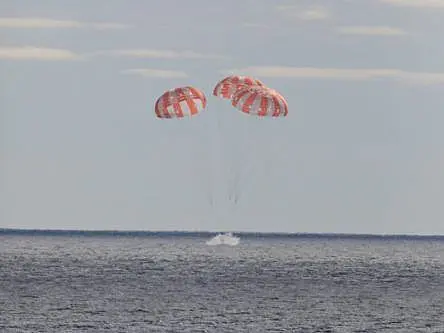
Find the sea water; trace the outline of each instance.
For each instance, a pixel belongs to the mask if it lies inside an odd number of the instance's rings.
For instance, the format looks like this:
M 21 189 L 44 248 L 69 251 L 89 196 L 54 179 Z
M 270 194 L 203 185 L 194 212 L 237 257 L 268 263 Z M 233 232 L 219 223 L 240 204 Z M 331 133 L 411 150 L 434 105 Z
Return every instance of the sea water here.
M 175 233 L 100 234 L 95 233 L 5 232 L 0 233 L 0 332 L 273 332 L 444 332 L 444 238 L 341 236 L 303 235 L 288 237 L 283 236 L 241 235 L 238 246 L 208 246 L 205 242 L 212 236 Z

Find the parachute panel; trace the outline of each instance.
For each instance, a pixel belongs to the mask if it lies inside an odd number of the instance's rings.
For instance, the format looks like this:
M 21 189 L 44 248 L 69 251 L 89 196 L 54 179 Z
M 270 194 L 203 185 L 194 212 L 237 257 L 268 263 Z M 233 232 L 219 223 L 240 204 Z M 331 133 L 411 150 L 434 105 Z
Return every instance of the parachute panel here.
M 155 104 L 155 113 L 158 118 L 166 119 L 177 118 L 191 117 L 198 114 L 206 108 L 207 103 L 205 94 L 197 88 L 189 86 L 185 86 L 166 91 L 165 93 L 158 98 Z
M 265 117 L 285 117 L 288 113 L 288 104 L 282 95 L 276 91 L 270 88 L 258 86 L 253 86 L 251 87 L 245 87 L 237 91 L 232 98 L 232 105 L 243 112 L 254 116 Z
M 245 87 L 256 86 L 265 86 L 260 80 L 247 76 L 232 75 L 225 78 L 218 82 L 213 91 L 214 96 L 226 99 L 231 99 L 233 95 L 240 89 Z

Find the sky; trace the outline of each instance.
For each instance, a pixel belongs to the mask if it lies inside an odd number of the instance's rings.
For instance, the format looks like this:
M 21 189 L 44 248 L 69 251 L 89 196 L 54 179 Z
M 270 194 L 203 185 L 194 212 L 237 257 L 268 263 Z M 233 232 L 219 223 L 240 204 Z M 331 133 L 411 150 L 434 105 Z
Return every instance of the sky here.
M 402 234 L 444 234 L 444 40 L 444 0 L 230 0 L 224 1 L 182 0 L 65 0 L 5 0 L 0 2 L 0 228 L 180 230 Z M 235 110 L 228 101 L 211 96 L 215 84 L 228 74 L 251 75 L 284 95 L 289 105 L 287 118 L 259 120 Z M 204 91 L 209 105 L 199 116 L 178 121 L 155 119 L 154 102 L 164 91 L 189 84 Z M 234 203 L 232 192 L 240 199 Z

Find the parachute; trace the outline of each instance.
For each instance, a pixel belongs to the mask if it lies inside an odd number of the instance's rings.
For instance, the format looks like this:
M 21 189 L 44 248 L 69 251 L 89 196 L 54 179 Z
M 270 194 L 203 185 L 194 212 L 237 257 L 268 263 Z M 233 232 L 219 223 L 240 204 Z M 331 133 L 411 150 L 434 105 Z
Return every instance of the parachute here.
M 282 95 L 273 89 L 261 86 L 254 86 L 250 87 L 244 87 L 237 91 L 232 97 L 232 105 L 241 111 L 247 114 L 262 117 L 286 117 L 288 113 L 288 104 Z
M 260 80 L 246 76 L 242 76 L 232 75 L 223 79 L 217 83 L 213 90 L 213 94 L 214 96 L 226 99 L 231 99 L 234 93 L 235 93 L 240 89 L 251 86 L 265 86 Z
M 247 187 L 256 184 L 255 177 L 267 177 L 274 162 L 273 156 L 276 152 L 267 150 L 266 145 L 257 145 L 258 136 L 265 130 L 269 130 L 275 126 L 279 126 L 268 141 L 275 141 L 278 145 L 282 124 L 273 121 L 274 125 L 258 120 L 265 118 L 285 118 L 288 114 L 288 105 L 284 97 L 277 91 L 268 87 L 258 79 L 247 76 L 231 75 L 220 80 L 213 88 L 213 96 L 221 99 L 230 100 L 231 104 L 220 105 L 217 112 L 208 113 L 197 121 L 186 123 L 185 134 L 189 138 L 189 131 L 202 132 L 197 144 L 186 145 L 191 161 L 202 161 L 191 168 L 195 174 L 192 178 L 195 185 L 200 184 L 207 198 L 211 210 L 214 214 L 213 219 L 223 222 L 216 210 L 221 210 L 230 220 L 238 209 L 240 201 Z M 207 99 L 203 91 L 191 86 L 183 86 L 166 91 L 155 101 L 155 114 L 157 118 L 165 119 L 194 117 L 207 108 Z M 238 120 L 239 112 L 225 112 L 221 110 L 234 108 L 249 116 Z M 217 192 L 224 197 L 218 199 Z M 203 153 L 198 150 L 205 146 Z M 225 204 L 229 204 L 229 207 L 221 208 Z M 212 123 L 205 123 L 208 119 Z M 260 161 L 254 160 L 260 157 Z
M 165 93 L 158 98 L 155 104 L 155 113 L 157 117 L 162 119 L 179 118 L 183 118 L 187 116 L 191 117 L 196 115 L 206 108 L 207 102 L 205 94 L 198 89 L 190 86 L 185 86 L 166 91 Z

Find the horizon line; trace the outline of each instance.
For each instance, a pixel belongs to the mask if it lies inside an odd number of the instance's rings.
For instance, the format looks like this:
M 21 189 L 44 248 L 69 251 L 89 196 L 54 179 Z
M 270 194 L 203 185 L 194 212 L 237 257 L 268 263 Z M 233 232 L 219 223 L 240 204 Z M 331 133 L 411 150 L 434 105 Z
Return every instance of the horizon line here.
M 360 238 L 440 238 L 444 238 L 444 234 L 416 234 L 394 233 L 357 233 L 335 232 L 275 232 L 267 231 L 268 232 L 255 231 L 215 230 L 217 231 L 205 230 L 135 230 L 107 229 L 63 229 L 41 228 L 20 228 L 0 227 L 0 234 L 28 234 L 32 233 L 37 234 L 43 234 L 64 235 L 68 234 L 99 235 L 129 235 L 141 236 L 160 235 L 180 235 L 199 236 L 215 234 L 227 232 L 231 232 L 235 234 L 246 236 L 281 237 L 309 237 Z

